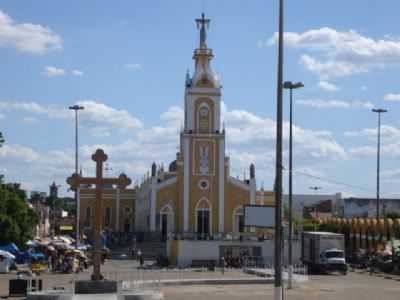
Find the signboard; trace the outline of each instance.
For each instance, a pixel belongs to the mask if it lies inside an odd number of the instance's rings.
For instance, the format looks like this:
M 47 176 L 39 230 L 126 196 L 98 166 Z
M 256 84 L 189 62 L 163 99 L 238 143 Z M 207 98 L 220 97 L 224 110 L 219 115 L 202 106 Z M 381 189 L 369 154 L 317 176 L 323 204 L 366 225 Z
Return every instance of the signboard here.
M 260 205 L 244 205 L 244 226 L 260 227 L 265 228 L 270 228 L 275 227 L 275 207 Z
M 60 231 L 71 231 L 73 230 L 73 226 L 67 225 L 60 225 L 59 227 Z

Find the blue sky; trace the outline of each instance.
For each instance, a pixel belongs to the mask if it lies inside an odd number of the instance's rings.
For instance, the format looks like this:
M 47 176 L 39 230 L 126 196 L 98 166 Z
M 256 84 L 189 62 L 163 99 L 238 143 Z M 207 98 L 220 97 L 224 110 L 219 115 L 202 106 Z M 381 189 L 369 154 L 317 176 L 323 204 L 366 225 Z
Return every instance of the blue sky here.
M 152 161 L 167 164 L 174 158 L 179 140 L 178 135 L 182 120 L 184 78 L 187 69 L 193 71 L 192 53 L 198 42 L 198 33 L 193 20 L 201 14 L 202 1 L 76 1 L 63 2 L 23 0 L 3 0 L 0 4 L 0 129 L 7 140 L 0 152 L 0 173 L 6 174 L 6 180 L 20 182 L 29 190 L 46 190 L 53 180 L 62 185 L 62 192 L 66 193 L 65 177 L 73 172 L 74 125 L 72 116 L 66 107 L 79 102 L 87 108 L 81 115 L 80 130 L 81 160 L 85 175 L 94 171 L 88 155 L 100 144 L 109 154 L 110 176 L 123 171 L 136 180 L 146 173 Z M 399 196 L 400 165 L 400 131 L 398 118 L 400 102 L 398 75 L 400 68 L 400 33 L 397 25 L 400 2 L 389 0 L 383 5 L 378 1 L 336 1 L 286 1 L 285 41 L 285 80 L 305 82 L 305 88 L 295 91 L 295 193 L 308 192 L 311 185 L 321 186 L 324 193 L 341 192 L 352 195 L 373 196 L 375 192 L 376 144 L 377 116 L 371 112 L 371 107 L 384 107 L 390 111 L 382 117 L 382 195 L 389 197 Z M 232 175 L 242 177 L 251 162 L 256 162 L 258 183 L 268 189 L 272 188 L 274 172 L 274 140 L 276 96 L 276 46 L 274 34 L 277 30 L 278 1 L 204 0 L 205 14 L 212 19 L 207 43 L 214 51 L 213 67 L 223 84 L 224 118 L 227 129 L 227 151 L 231 157 Z M 285 93 L 286 120 L 288 97 Z M 332 184 L 333 180 L 347 185 Z M 320 180 L 310 175 L 331 180 Z

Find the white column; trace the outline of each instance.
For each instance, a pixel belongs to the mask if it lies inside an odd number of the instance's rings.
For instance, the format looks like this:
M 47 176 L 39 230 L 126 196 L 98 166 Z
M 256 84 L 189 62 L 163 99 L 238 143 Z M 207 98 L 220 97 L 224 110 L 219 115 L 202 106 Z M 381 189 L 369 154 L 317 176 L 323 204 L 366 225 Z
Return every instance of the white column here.
M 119 222 L 120 214 L 120 190 L 118 187 L 116 190 L 116 216 L 115 229 L 118 233 L 120 230 L 120 220 Z
M 184 138 L 184 186 L 183 217 L 183 231 L 185 232 L 189 231 L 189 174 L 190 170 L 189 166 L 190 162 L 189 157 L 189 138 L 185 137 Z
M 156 231 L 156 189 L 157 181 L 156 177 L 152 177 L 151 180 L 151 187 L 150 198 L 151 196 L 150 203 L 150 231 Z
M 219 142 L 219 176 L 218 180 L 219 190 L 218 203 L 219 203 L 218 207 L 219 215 L 219 224 L 218 228 L 219 232 L 224 232 L 224 201 L 225 175 L 225 144 L 224 137 L 222 137 Z

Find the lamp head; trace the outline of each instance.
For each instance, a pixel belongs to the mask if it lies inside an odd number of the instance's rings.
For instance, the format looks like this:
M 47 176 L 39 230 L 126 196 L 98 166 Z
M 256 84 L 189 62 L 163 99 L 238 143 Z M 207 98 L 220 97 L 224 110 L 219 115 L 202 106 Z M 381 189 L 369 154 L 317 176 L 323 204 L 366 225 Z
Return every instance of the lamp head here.
M 304 87 L 304 84 L 301 82 L 294 83 L 290 81 L 286 81 L 285 83 L 284 81 L 283 88 L 286 89 L 295 89 Z

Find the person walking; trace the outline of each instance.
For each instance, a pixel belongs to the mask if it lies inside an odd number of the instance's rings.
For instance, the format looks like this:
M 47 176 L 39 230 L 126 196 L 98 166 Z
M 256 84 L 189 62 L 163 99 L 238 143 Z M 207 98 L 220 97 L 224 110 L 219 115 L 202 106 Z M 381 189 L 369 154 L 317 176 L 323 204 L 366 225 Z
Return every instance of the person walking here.
M 223 276 L 225 272 L 225 260 L 224 256 L 222 256 L 220 265 L 221 269 L 221 272 Z
M 141 267 L 143 267 L 144 261 L 142 251 L 139 249 L 137 253 L 137 254 L 139 261 Z

